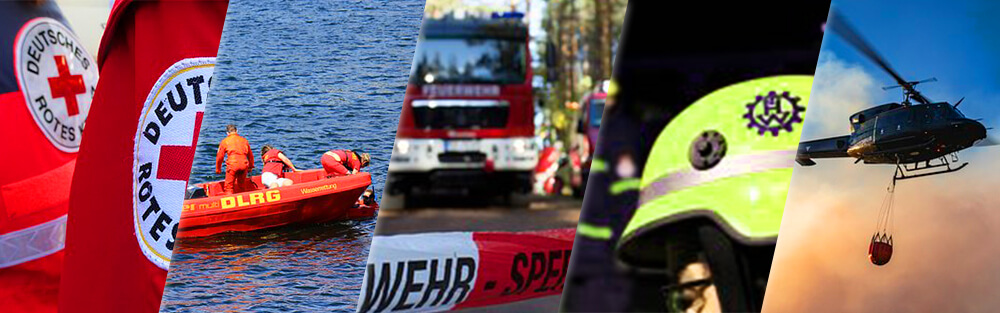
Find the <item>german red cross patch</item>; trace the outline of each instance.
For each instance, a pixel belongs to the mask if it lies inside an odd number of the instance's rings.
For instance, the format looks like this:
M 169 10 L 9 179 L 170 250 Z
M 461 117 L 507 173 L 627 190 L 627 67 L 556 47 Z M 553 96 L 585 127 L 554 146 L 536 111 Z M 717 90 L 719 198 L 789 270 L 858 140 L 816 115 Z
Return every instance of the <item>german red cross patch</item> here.
M 150 91 L 141 111 L 134 139 L 133 192 L 133 213 L 136 239 L 145 256 L 152 262 L 164 269 L 168 269 L 178 230 L 187 182 L 190 175 L 192 163 L 214 69 L 215 58 L 191 58 L 179 61 L 168 68 L 160 77 Z
M 97 65 L 91 54 L 87 52 L 75 34 L 64 25 L 55 19 L 43 17 L 33 19 L 26 23 L 17 34 L 14 50 L 15 72 L 28 109 L 40 130 L 57 149 L 69 153 L 78 152 L 82 134 L 98 79 Z

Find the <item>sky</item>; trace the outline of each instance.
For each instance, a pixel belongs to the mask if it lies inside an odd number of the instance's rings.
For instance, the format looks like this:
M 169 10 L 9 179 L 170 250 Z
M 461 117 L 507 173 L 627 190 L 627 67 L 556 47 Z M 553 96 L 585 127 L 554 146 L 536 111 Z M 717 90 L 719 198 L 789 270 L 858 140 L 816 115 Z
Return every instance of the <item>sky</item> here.
M 833 5 L 906 80 L 919 80 L 935 77 L 938 81 L 919 85 L 918 90 L 933 100 L 955 103 L 963 96 L 967 98 L 960 107 L 968 117 L 983 118 L 993 126 L 1000 120 L 1000 59 L 1000 20 L 994 15 L 1000 12 L 1000 4 L 989 1 L 846 1 L 834 0 Z M 820 65 L 839 61 L 853 68 L 860 68 L 874 80 L 867 90 L 875 103 L 897 102 L 902 99 L 900 89 L 884 91 L 880 87 L 894 85 L 893 79 L 837 36 L 824 36 Z M 851 103 L 846 105 L 855 108 L 841 117 L 842 125 L 837 131 L 847 132 L 847 121 L 849 114 L 872 105 Z
M 899 182 L 895 191 L 894 255 L 888 264 L 879 268 L 867 260 L 868 243 L 875 229 L 877 217 L 893 173 L 893 166 L 853 164 L 853 160 L 818 160 L 814 167 L 796 167 L 792 179 L 764 304 L 764 312 L 994 311 L 1000 304 L 1000 248 L 1000 166 L 997 162 L 1000 147 L 971 148 L 958 154 L 970 164 L 960 172 Z M 982 118 L 987 127 L 1000 128 L 1000 17 L 1000 6 L 986 1 L 834 1 L 833 5 L 908 81 L 937 77 L 938 82 L 922 84 L 917 89 L 932 100 L 954 102 L 966 97 L 960 108 L 969 118 Z M 828 33 L 825 37 L 803 130 L 803 140 L 849 134 L 848 115 L 867 107 L 901 100 L 900 90 L 883 91 L 880 87 L 892 85 L 892 79 L 840 38 Z

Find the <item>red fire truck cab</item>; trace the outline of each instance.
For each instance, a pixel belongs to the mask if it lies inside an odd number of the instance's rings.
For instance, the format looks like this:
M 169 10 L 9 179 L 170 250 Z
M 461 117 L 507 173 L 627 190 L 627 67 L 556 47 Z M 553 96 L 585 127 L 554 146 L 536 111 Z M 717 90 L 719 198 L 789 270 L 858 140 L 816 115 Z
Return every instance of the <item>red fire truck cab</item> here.
M 391 195 L 408 195 L 417 190 L 441 190 L 480 195 L 508 195 L 514 192 L 525 193 L 531 191 L 531 175 L 538 158 L 538 148 L 534 140 L 532 73 L 530 60 L 528 28 L 516 14 L 484 19 L 449 19 L 425 20 L 422 28 L 400 119 L 395 146 L 390 160 L 388 190 Z

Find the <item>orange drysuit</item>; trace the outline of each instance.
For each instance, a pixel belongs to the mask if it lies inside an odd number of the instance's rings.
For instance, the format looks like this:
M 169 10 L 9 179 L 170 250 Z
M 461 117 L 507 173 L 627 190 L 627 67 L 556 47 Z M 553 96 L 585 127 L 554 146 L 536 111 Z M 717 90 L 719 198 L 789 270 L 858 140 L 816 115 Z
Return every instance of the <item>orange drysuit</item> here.
M 224 189 L 227 194 L 246 191 L 252 189 L 248 185 L 247 174 L 254 166 L 253 155 L 248 141 L 243 137 L 235 133 L 231 133 L 220 142 L 216 160 L 216 174 L 221 173 L 221 166 L 224 158 L 226 158 L 226 175 L 224 185 Z

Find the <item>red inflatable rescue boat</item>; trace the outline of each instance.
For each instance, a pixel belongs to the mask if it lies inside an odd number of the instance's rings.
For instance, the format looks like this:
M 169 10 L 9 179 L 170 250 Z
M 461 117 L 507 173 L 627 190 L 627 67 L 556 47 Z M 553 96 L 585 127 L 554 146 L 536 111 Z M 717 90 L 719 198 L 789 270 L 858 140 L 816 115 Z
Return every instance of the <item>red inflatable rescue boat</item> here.
M 309 224 L 343 220 L 361 219 L 374 217 L 378 209 L 377 202 L 359 200 L 371 184 L 371 174 L 364 172 L 340 177 L 326 178 L 323 169 L 316 169 L 285 173 L 285 177 L 293 181 L 294 185 L 272 189 L 264 187 L 258 175 L 250 178 L 256 186 L 255 190 L 225 195 L 222 181 L 198 184 L 193 196 L 184 201 L 182 219 L 179 226 L 179 236 L 188 237 L 208 236 L 229 231 L 252 231 L 294 224 Z

